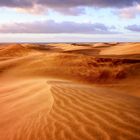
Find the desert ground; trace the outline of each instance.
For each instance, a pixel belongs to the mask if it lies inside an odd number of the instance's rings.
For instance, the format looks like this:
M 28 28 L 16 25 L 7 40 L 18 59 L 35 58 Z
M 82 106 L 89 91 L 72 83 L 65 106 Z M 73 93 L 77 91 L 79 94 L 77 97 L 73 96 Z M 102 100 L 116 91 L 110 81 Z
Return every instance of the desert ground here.
M 0 124 L 0 140 L 140 140 L 140 43 L 119 43 L 116 42 L 112 43 L 64 43 L 58 44 L 54 43 L 46 44 L 19 44 L 0 44 Z

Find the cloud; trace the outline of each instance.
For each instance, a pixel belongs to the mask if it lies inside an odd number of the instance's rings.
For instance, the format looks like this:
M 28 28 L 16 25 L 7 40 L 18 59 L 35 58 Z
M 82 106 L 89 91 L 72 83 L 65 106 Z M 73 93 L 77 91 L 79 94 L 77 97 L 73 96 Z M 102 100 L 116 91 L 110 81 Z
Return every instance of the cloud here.
M 34 2 L 33 4 L 33 0 L 29 1 L 30 0 L 0 0 L 0 6 L 7 7 L 29 7 L 33 6 Z
M 36 7 L 40 7 L 44 7 L 46 10 L 50 8 L 63 13 L 70 13 L 70 14 L 78 10 L 74 10 L 72 9 L 76 9 L 80 7 L 95 7 L 104 8 L 108 7 L 115 8 L 113 7 L 118 8 L 130 7 L 132 6 L 140 3 L 140 0 L 0 0 L 0 6 L 4 7 L 8 7 L 22 9 L 27 9 L 27 11 L 31 11 L 29 9 L 33 8 L 32 9 L 32 11 L 38 10 L 39 8 Z M 42 8 L 40 9 L 41 10 Z M 79 12 L 80 14 L 80 11 Z M 77 15 L 77 12 L 76 13 Z
M 31 1 L 27 0 L 1 0 L 0 3 L 1 6 L 12 7 L 26 7 L 30 6 L 28 7 L 35 5 L 35 4 L 40 5 L 45 5 L 49 7 L 70 7 L 89 6 L 106 7 L 126 7 L 131 6 L 136 3 L 140 3 L 140 0 L 29 0 Z
M 126 29 L 132 31 L 136 32 L 140 32 L 140 25 L 135 25 L 137 24 L 133 25 L 130 25 L 126 27 Z
M 29 1 L 30 0 L 0 0 L 0 6 L 7 7 L 22 7 L 20 8 L 25 7 L 32 7 L 34 5 L 33 0 Z
M 0 33 L 74 33 L 91 34 L 109 34 L 114 33 L 115 27 L 111 26 L 112 27 L 109 27 L 103 24 L 99 23 L 84 23 L 66 22 L 59 23 L 52 21 L 54 20 L 47 20 L 49 21 L 45 21 L 39 22 L 39 21 L 31 23 L 21 23 L 5 24 L 0 26 Z
M 134 18 L 138 15 L 140 15 L 140 4 L 137 4 L 137 5 L 130 7 L 120 9 L 115 13 L 118 15 L 123 18 L 130 19 Z
M 62 13 L 65 15 L 78 15 L 85 14 L 85 8 L 83 7 L 78 7 L 76 8 L 55 8 L 55 11 Z

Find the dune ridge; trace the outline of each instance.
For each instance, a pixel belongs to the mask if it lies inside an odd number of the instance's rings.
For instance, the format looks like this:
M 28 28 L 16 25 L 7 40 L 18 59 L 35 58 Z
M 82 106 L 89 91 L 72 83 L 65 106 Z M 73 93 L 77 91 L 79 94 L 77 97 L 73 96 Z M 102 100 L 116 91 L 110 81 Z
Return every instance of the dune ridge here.
M 21 77 L 30 77 L 34 76 L 39 77 L 48 77 L 68 79 L 84 82 L 87 83 L 104 83 L 106 82 L 111 83 L 117 81 L 121 79 L 126 79 L 130 77 L 138 77 L 140 69 L 140 64 L 139 66 L 140 60 L 138 59 L 131 59 L 101 58 L 96 58 L 93 56 L 85 56 L 80 54 L 78 55 L 74 54 L 56 53 L 53 53 L 49 54 L 39 54 L 26 56 L 18 58 L 11 59 L 6 61 L 6 60 L 0 64 L 0 69 L 1 73 L 7 73 L 4 75 L 13 75 Z M 18 73 L 16 72 L 19 71 Z

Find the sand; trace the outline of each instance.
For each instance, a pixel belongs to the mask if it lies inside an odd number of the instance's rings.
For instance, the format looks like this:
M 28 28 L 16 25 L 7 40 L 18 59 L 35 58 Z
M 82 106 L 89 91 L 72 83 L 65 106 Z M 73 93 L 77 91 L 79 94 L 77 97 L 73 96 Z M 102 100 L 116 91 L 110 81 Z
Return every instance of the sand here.
M 139 54 L 140 50 L 140 44 L 138 43 L 122 43 L 118 44 L 114 46 L 109 47 L 102 50 L 100 54 L 105 55 L 112 55 L 110 54 L 115 55 L 122 55 L 135 54 Z
M 140 83 L 139 79 L 140 73 L 139 74 L 140 66 L 139 55 L 135 56 L 132 51 L 131 56 L 129 50 L 129 56 L 125 55 L 117 56 L 97 54 L 97 52 L 102 52 L 105 49 L 109 49 L 113 46 L 120 45 L 117 43 L 111 43 L 103 49 L 103 44 L 97 43 L 99 44 L 91 44 L 87 45 L 77 44 L 79 45 L 73 44 L 67 46 L 67 44 L 63 44 L 63 48 L 59 49 L 60 43 L 54 47 L 49 44 L 44 45 L 45 49 L 42 49 L 43 46 L 28 44 L 11 44 L 2 48 L 0 51 L 4 51 L 6 55 L 0 55 L 0 80 L 2 81 L 0 84 L 0 140 L 139 140 L 140 138 Z M 89 48 L 96 52 L 96 53 L 83 54 L 83 49 L 87 50 Z M 74 45 L 79 51 L 75 52 Z M 14 48 L 18 50 L 15 54 Z M 73 46 L 71 51 L 69 46 Z

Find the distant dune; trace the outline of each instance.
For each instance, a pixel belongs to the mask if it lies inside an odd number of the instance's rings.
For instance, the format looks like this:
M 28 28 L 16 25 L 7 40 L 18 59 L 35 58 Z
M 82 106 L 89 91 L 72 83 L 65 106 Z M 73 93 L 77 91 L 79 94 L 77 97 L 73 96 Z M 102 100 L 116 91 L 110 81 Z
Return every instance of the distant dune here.
M 3 56 L 4 57 L 13 56 L 17 57 L 15 56 L 22 56 L 27 55 L 30 51 L 31 53 L 30 49 L 25 47 L 20 44 L 10 44 L 6 45 L 4 48 L 3 46 L 1 50 L 0 48 L 0 57 Z
M 140 43 L 92 43 L 78 44 L 75 43 L 71 44 L 2 44 L 0 47 L 0 80 L 2 81 L 0 84 L 0 140 L 140 140 L 140 90 L 140 51 L 139 49 Z
M 140 43 L 121 43 L 115 46 L 112 46 L 108 48 L 102 50 L 100 54 L 105 55 L 122 55 L 135 54 L 139 54 L 140 52 Z

